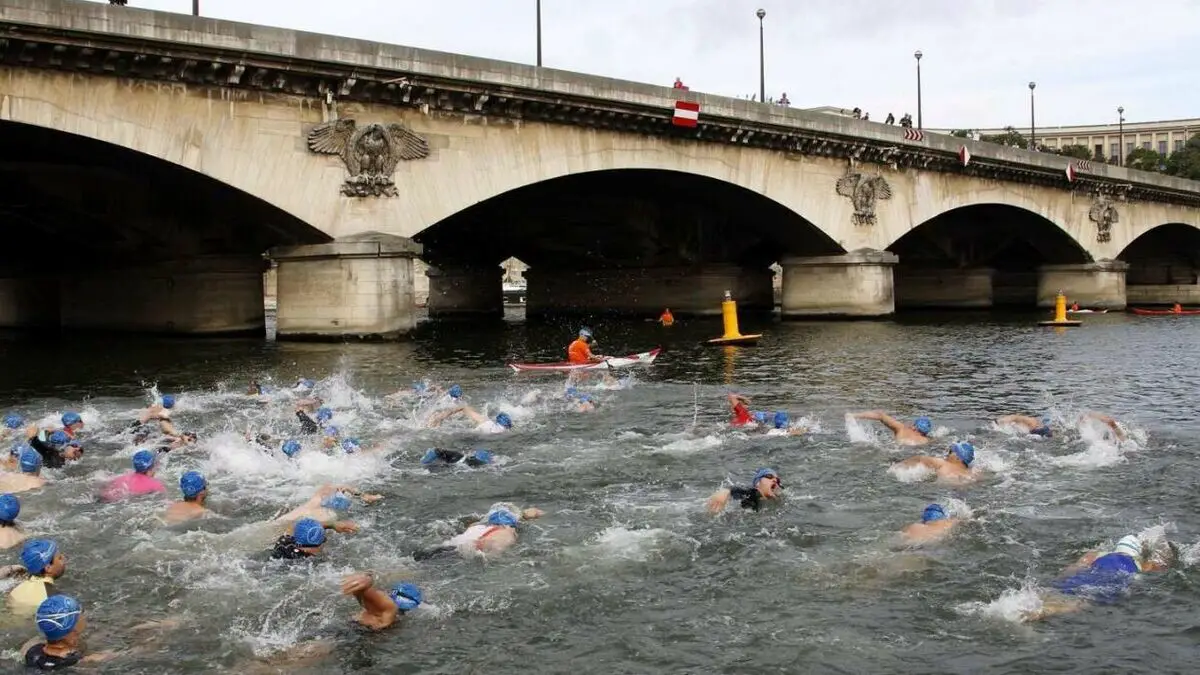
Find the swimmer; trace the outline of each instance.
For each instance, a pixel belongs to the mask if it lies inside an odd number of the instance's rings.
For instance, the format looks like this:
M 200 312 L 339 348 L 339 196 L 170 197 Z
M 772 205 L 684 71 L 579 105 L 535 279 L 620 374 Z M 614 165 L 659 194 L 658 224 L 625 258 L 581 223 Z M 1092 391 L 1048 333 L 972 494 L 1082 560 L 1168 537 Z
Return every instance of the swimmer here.
M 196 471 L 188 471 L 180 477 L 180 487 L 183 499 L 168 506 L 164 517 L 168 524 L 176 524 L 204 516 L 209 513 L 205 506 L 208 485 L 203 475 Z
M 324 485 L 319 488 L 310 499 L 295 509 L 270 522 L 286 526 L 302 518 L 315 519 L 325 527 L 341 533 L 355 533 L 359 528 L 351 521 L 338 521 L 338 512 L 347 510 L 352 505 L 347 495 L 358 497 L 367 505 L 382 499 L 382 495 L 372 494 L 365 494 L 350 486 L 340 485 Z
M 5 416 L 3 426 L 0 430 L 0 443 L 5 443 L 19 438 L 23 438 L 20 431 L 25 423 L 24 419 L 21 415 L 14 413 L 10 413 Z
M 19 499 L 11 493 L 0 494 L 0 549 L 9 549 L 21 544 L 27 539 L 27 535 L 21 526 L 15 522 L 20 512 L 21 506 Z
M 307 414 L 312 410 L 307 406 L 298 404 L 295 409 L 295 414 L 301 426 L 301 435 L 315 435 L 333 418 L 333 411 L 326 407 L 320 407 L 315 410 L 315 420 Z M 317 406 L 320 404 L 320 400 L 316 399 Z
M 270 555 L 271 559 L 300 559 L 312 557 L 320 553 L 322 547 L 326 540 L 325 527 L 315 519 L 309 518 L 301 518 L 294 523 L 290 534 L 282 535 L 274 544 Z
M 872 411 L 868 412 L 853 413 L 852 417 L 856 419 L 879 421 L 894 433 L 897 442 L 904 445 L 923 445 L 929 442 L 929 435 L 932 431 L 932 423 L 930 418 L 926 416 L 921 416 L 916 419 L 912 426 L 907 426 L 881 411 Z
M 68 460 L 77 460 L 82 456 L 83 452 L 81 445 L 75 441 L 63 430 L 57 430 L 47 435 L 42 432 L 35 426 L 30 426 L 26 431 L 26 441 L 31 448 L 38 452 L 47 468 L 62 468 Z
M 177 438 L 181 435 L 170 420 L 170 414 L 176 403 L 175 395 L 165 393 L 161 398 L 161 402 L 152 404 L 141 413 L 138 419 L 131 423 L 129 429 L 134 430 L 134 443 L 144 443 L 150 436 L 153 430 L 151 423 L 157 423 L 157 427 L 160 433 L 171 438 Z
M 149 450 L 143 449 L 135 453 L 132 458 L 132 471 L 109 481 L 102 489 L 100 493 L 100 500 L 104 502 L 116 502 L 131 496 L 138 496 L 158 493 L 165 494 L 166 489 L 162 482 L 154 477 L 157 465 L 157 454 Z
M 944 508 L 939 504 L 930 504 L 923 510 L 920 522 L 910 524 L 901 531 L 901 536 L 904 542 L 909 545 L 917 545 L 935 542 L 949 535 L 952 529 L 962 521 L 958 518 L 948 516 Z
M 290 439 L 282 443 L 280 450 L 289 459 L 293 458 L 301 451 L 302 447 L 298 441 Z
M 415 399 L 422 400 L 426 400 L 439 397 L 445 393 L 441 388 L 430 384 L 428 380 L 421 380 L 423 381 L 413 382 L 410 388 L 406 389 L 402 389 L 387 395 L 384 397 L 385 403 L 394 404 L 402 401 Z M 461 396 L 461 387 L 457 387 L 458 394 Z
M 1052 420 L 1049 415 L 1045 415 L 1040 418 L 1023 415 L 1007 415 L 999 417 L 995 420 L 996 424 L 1002 426 L 1012 426 L 1020 428 L 1026 433 L 1040 436 L 1047 438 L 1052 437 L 1052 431 L 1050 425 Z
M 330 450 L 339 445 L 340 428 L 333 425 L 325 427 L 322 431 L 322 447 L 327 450 Z
M 1118 442 L 1122 442 L 1126 440 L 1127 436 L 1117 421 L 1110 416 L 1094 412 L 1090 412 L 1083 414 L 1080 418 L 1080 425 L 1086 420 L 1095 420 L 1104 424 L 1110 429 Z
M 0 475 L 0 492 L 11 493 L 18 493 L 41 488 L 45 486 L 48 481 L 40 475 L 43 464 L 41 456 L 31 448 L 26 447 L 19 456 L 20 474 L 6 473 Z
M 805 434 L 809 430 L 802 426 L 790 426 L 789 417 L 787 413 L 782 411 L 777 411 L 774 415 L 772 422 L 773 426 L 766 431 L 766 435 L 771 435 L 775 436 L 782 435 L 796 436 Z
M 296 382 L 292 389 L 292 392 L 302 396 L 310 394 L 314 389 L 316 384 L 313 380 L 305 378 L 299 378 Z
M 750 402 L 748 398 L 738 394 L 727 394 L 727 400 L 730 407 L 731 416 L 730 425 L 734 427 L 742 427 L 755 423 L 755 418 L 748 408 Z
M 395 624 L 399 617 L 417 608 L 422 603 L 423 595 L 418 587 L 410 583 L 399 583 L 386 590 L 374 586 L 374 572 L 363 572 L 346 576 L 342 581 L 341 588 L 344 595 L 353 596 L 363 609 L 354 619 L 358 624 L 375 631 L 382 630 Z
M 65 595 L 56 595 L 46 599 L 36 608 L 34 616 L 38 628 L 45 638 L 45 642 L 35 638 L 21 647 L 20 652 L 26 667 L 41 670 L 62 670 L 74 665 L 103 662 L 120 654 L 115 651 L 107 651 L 84 655 L 81 636 L 86 627 L 86 622 L 81 605 L 75 598 Z
M 598 405 L 597 399 L 588 394 L 581 394 L 576 391 L 574 387 L 569 387 L 566 392 L 569 409 L 581 413 L 594 412 Z
M 427 423 L 427 427 L 434 428 L 440 426 L 444 421 L 459 414 L 465 414 L 477 425 L 475 430 L 487 433 L 501 433 L 512 429 L 513 425 L 511 417 L 507 414 L 502 412 L 497 414 L 492 421 L 468 405 L 463 405 L 434 414 Z
M 1053 590 L 1041 592 L 1042 607 L 1024 614 L 1024 621 L 1037 621 L 1055 615 L 1079 611 L 1093 604 L 1112 604 L 1122 597 L 1138 574 L 1165 570 L 1179 561 L 1179 549 L 1175 544 L 1164 540 L 1154 546 L 1135 535 L 1128 535 L 1121 538 L 1112 552 L 1090 551 L 1064 570 L 1062 578 L 1052 583 Z
M 33 539 L 25 542 L 20 555 L 21 565 L 12 565 L 0 570 L 0 576 L 6 577 L 21 576 L 29 577 L 8 592 L 8 606 L 14 612 L 32 614 L 41 602 L 57 593 L 54 587 L 56 581 L 66 572 L 66 559 L 53 539 Z
M 187 448 L 194 445 L 199 437 L 194 432 L 185 432 L 176 437 L 172 438 L 166 442 L 161 444 L 156 447 L 156 452 L 161 455 Z
M 501 554 L 518 541 L 518 527 L 522 522 L 539 518 L 544 515 L 543 511 L 533 507 L 521 509 L 510 503 L 498 503 L 491 506 L 488 512 L 479 522 L 472 518 L 467 519 L 468 527 L 464 532 L 431 549 L 413 552 L 414 560 L 425 560 L 444 554 L 456 552 L 465 557 L 480 555 L 485 556 Z
M 82 431 L 85 425 L 81 417 L 78 413 L 71 411 L 67 411 L 61 416 L 60 420 L 63 426 L 62 431 L 72 440 L 76 439 L 79 432 Z
M 741 507 L 759 511 L 764 500 L 775 500 L 780 498 L 783 487 L 779 474 L 775 470 L 768 468 L 762 468 L 757 471 L 749 488 L 737 487 L 723 488 L 712 495 L 708 500 L 706 506 L 709 513 L 715 515 L 723 511 L 731 497 L 738 500 Z
M 493 460 L 492 454 L 488 450 L 478 449 L 468 454 L 455 451 L 436 448 L 430 448 L 421 458 L 420 463 L 427 467 L 432 468 L 439 462 L 449 465 L 461 463 L 472 468 L 477 468 L 491 464 Z
M 962 483 L 976 480 L 978 476 L 969 468 L 973 462 L 975 453 L 973 445 L 967 442 L 957 442 L 952 444 L 945 458 L 925 456 L 910 457 L 894 465 L 899 468 L 909 468 L 919 466 L 923 466 L 935 472 L 938 480 L 947 482 Z
M 10 453 L 6 456 L 0 459 L 0 471 L 11 472 L 19 471 L 19 457 L 22 451 L 27 448 L 33 449 L 26 442 L 20 441 L 13 444 L 10 449 Z

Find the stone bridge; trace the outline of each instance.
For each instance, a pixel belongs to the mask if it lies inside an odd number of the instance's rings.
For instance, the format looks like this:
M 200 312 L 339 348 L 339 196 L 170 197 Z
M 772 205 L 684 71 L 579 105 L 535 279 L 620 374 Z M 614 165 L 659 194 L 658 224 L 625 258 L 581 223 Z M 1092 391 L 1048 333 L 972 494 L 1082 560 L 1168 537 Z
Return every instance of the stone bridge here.
M 986 307 L 998 304 L 1049 304 L 1058 289 L 1083 304 L 1105 307 L 1200 300 L 1200 183 L 1152 174 L 776 106 L 510 63 L 259 26 L 68 0 L 7 0 L 0 9 L 0 218 L 10 227 L 10 245 L 0 257 L 0 325 L 127 329 L 195 333 L 261 330 L 263 252 L 278 261 L 279 336 L 396 335 L 413 326 L 413 258 L 430 263 L 430 316 L 500 314 L 500 261 L 515 256 L 527 263 L 529 313 L 709 313 L 729 287 L 749 309 L 773 307 L 770 264 L 782 265 L 784 317 L 882 316 L 907 307 Z M 671 123 L 677 97 L 700 105 L 695 128 Z M 30 252 L 54 251 L 52 263 Z

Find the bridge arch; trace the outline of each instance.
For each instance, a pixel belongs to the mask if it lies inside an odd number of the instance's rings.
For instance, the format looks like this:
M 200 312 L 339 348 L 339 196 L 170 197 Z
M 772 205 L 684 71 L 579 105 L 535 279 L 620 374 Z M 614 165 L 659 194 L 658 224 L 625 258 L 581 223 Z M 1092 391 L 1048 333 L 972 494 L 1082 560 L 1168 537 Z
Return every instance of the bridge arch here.
M 1121 251 L 1117 258 L 1129 264 L 1126 274 L 1127 297 L 1130 304 L 1194 304 L 1200 301 L 1200 227 L 1187 223 L 1163 223 L 1140 234 Z

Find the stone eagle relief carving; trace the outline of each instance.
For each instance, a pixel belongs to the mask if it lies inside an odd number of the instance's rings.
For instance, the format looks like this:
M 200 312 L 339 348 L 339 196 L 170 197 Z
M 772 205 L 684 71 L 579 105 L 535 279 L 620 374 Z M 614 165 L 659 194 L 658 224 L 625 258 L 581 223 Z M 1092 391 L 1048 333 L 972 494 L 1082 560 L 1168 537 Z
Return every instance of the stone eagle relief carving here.
M 1089 218 L 1097 224 L 1097 243 L 1108 243 L 1111 238 L 1111 226 L 1119 221 L 1119 212 L 1108 198 L 1097 197 L 1089 211 Z
M 877 221 L 875 212 L 876 202 L 882 199 L 886 200 L 892 198 L 892 191 L 886 180 L 881 175 L 867 176 L 861 173 L 849 172 L 837 181 L 836 190 L 838 194 L 850 198 L 855 211 L 853 218 L 854 225 L 863 226 L 875 225 Z
M 309 133 L 307 138 L 309 149 L 314 153 L 340 155 L 350 175 L 343 184 L 341 191 L 345 196 L 360 197 L 394 197 L 399 194 L 394 181 L 395 170 L 400 160 L 422 159 L 429 155 L 429 147 L 426 140 L 401 124 L 371 124 L 359 128 L 353 119 L 341 119 L 316 125 Z

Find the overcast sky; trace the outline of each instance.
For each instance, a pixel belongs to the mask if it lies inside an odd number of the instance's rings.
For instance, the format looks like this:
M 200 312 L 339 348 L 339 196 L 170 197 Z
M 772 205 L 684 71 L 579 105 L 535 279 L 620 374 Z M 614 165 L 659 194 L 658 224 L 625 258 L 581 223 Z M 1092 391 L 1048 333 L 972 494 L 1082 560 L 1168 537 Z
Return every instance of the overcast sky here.
M 914 50 L 921 49 L 923 112 L 925 128 L 1029 127 L 1029 81 L 1036 81 L 1037 126 L 1116 122 L 1118 105 L 1124 105 L 1127 122 L 1200 117 L 1200 0 L 643 0 L 542 0 L 543 58 L 548 67 L 668 85 L 679 75 L 692 89 L 733 96 L 758 93 L 758 6 L 764 9 L 767 96 L 787 93 L 794 107 L 859 106 L 881 121 L 888 112 L 917 114 Z M 536 0 L 201 0 L 202 15 L 528 63 L 536 61 Z M 129 0 L 130 6 L 190 13 L 192 0 Z

